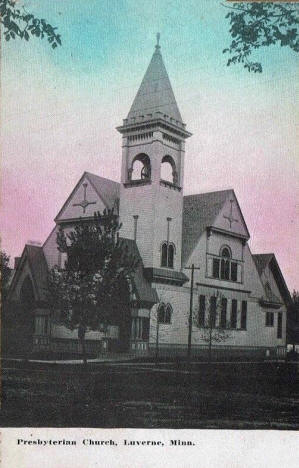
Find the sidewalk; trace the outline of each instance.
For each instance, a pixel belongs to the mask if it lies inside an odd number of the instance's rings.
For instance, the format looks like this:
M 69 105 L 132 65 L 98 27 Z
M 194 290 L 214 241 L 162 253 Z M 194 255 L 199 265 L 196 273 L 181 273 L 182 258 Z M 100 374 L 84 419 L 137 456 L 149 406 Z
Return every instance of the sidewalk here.
M 151 360 L 149 356 L 144 357 L 144 360 L 134 354 L 111 354 L 109 353 L 93 359 L 87 359 L 87 364 L 102 363 L 108 363 L 113 365 L 136 366 L 152 366 L 156 364 L 155 357 Z M 2 358 L 1 361 L 24 362 L 22 361 L 44 364 L 53 364 L 82 365 L 82 359 L 49 360 L 35 359 L 7 358 Z M 242 364 L 261 364 L 268 362 L 269 364 L 286 362 L 283 360 L 269 360 L 265 361 L 214 361 L 210 364 L 214 365 L 217 364 L 221 365 Z M 168 365 L 173 367 L 177 362 L 172 361 L 159 361 L 157 365 Z M 207 361 L 202 361 L 194 360 L 189 363 L 192 365 L 206 365 L 210 363 Z M 180 361 L 180 365 L 188 366 L 186 360 Z

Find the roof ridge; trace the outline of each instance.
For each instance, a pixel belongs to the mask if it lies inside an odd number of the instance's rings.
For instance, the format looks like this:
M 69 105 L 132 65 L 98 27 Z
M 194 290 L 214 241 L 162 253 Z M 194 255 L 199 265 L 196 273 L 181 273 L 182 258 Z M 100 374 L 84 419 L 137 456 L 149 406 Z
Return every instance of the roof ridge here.
M 229 188 L 229 189 L 218 190 L 205 192 L 199 192 L 195 194 L 184 195 L 184 198 L 197 196 L 202 195 L 210 194 L 215 193 L 216 193 L 232 192 L 233 191 L 234 193 L 234 189 L 233 188 Z
M 85 171 L 84 174 L 93 176 L 104 180 L 118 184 L 120 184 L 120 182 L 115 181 L 115 180 L 104 177 L 97 174 L 91 173 L 93 172 Z

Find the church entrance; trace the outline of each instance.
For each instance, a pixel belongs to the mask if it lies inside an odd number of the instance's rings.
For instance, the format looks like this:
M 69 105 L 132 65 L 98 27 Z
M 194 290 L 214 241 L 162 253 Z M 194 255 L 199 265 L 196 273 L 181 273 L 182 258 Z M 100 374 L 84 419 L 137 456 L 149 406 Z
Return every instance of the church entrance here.
M 149 334 L 149 329 L 150 323 L 148 317 L 132 317 L 131 328 L 131 350 L 141 352 L 145 352 L 148 350 Z

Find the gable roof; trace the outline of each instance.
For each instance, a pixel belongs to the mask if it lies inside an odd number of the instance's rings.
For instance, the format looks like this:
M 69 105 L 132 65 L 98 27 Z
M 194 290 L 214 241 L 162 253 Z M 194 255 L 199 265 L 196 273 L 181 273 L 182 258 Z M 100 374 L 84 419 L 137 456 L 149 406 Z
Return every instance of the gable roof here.
M 110 179 L 104 178 L 94 174 L 85 171 L 86 176 L 97 193 L 103 201 L 107 208 L 113 208 L 115 201 L 119 198 L 120 188 L 120 183 L 114 181 Z
M 183 215 L 182 238 L 182 262 L 186 261 L 195 247 L 201 234 L 205 231 L 207 227 L 211 226 L 222 208 L 229 195 L 233 193 L 233 190 L 225 190 L 192 195 L 184 196 L 183 201 Z
M 170 117 L 182 123 L 182 118 L 179 110 L 176 101 L 167 72 L 161 54 L 159 45 L 157 45 L 154 53 L 145 74 L 127 117 L 127 119 L 135 118 L 144 115 L 159 112 L 163 115 L 165 114 Z
M 85 171 L 75 186 L 71 193 L 55 218 L 56 222 L 64 210 L 80 185 L 83 179 L 86 177 L 97 194 L 107 208 L 111 209 L 115 206 L 115 202 L 119 199 L 120 185 L 119 183 L 114 181 Z
M 41 301 L 45 300 L 48 269 L 48 268 L 45 256 L 44 255 L 43 249 L 41 246 L 37 246 L 26 244 L 11 283 L 10 289 L 9 296 L 13 290 L 21 272 L 23 264 L 27 260 L 31 274 L 34 285 L 34 289 L 37 295 L 36 300 Z
M 292 299 L 285 281 L 274 253 L 267 253 L 263 254 L 254 254 L 253 257 L 255 263 L 260 276 L 261 276 L 267 266 L 271 269 L 273 275 L 277 285 L 280 293 L 285 303 L 285 304 L 289 305 L 292 301 Z M 274 296 L 272 299 L 276 298 L 273 293 L 269 292 L 267 293 Z
M 253 254 L 253 258 L 256 265 L 258 271 L 260 275 L 262 274 L 266 267 L 267 266 L 274 255 L 273 253 L 268 253 L 266 254 Z
M 141 256 L 137 245 L 135 240 L 124 238 L 120 238 L 123 244 L 128 250 L 128 254 L 138 260 L 138 266 L 135 271 L 133 275 L 133 282 L 135 287 L 135 291 L 139 300 L 143 302 L 154 304 L 159 301 L 157 293 L 155 289 L 151 287 L 150 283 L 144 275 L 144 268 Z

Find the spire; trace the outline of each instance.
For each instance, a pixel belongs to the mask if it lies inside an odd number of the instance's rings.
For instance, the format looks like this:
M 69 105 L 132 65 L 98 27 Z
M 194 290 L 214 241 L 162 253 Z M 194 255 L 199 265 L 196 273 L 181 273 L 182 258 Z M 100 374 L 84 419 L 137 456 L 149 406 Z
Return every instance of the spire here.
M 181 127 L 182 123 L 182 118 L 179 110 L 176 101 L 171 85 L 162 57 L 160 50 L 160 33 L 157 33 L 157 42 L 155 46 L 155 50 L 150 63 L 145 74 L 139 89 L 127 117 L 128 120 L 142 116 L 151 118 L 150 115 L 153 117 L 159 117 L 163 119 L 173 119 L 175 124 L 177 121 Z

